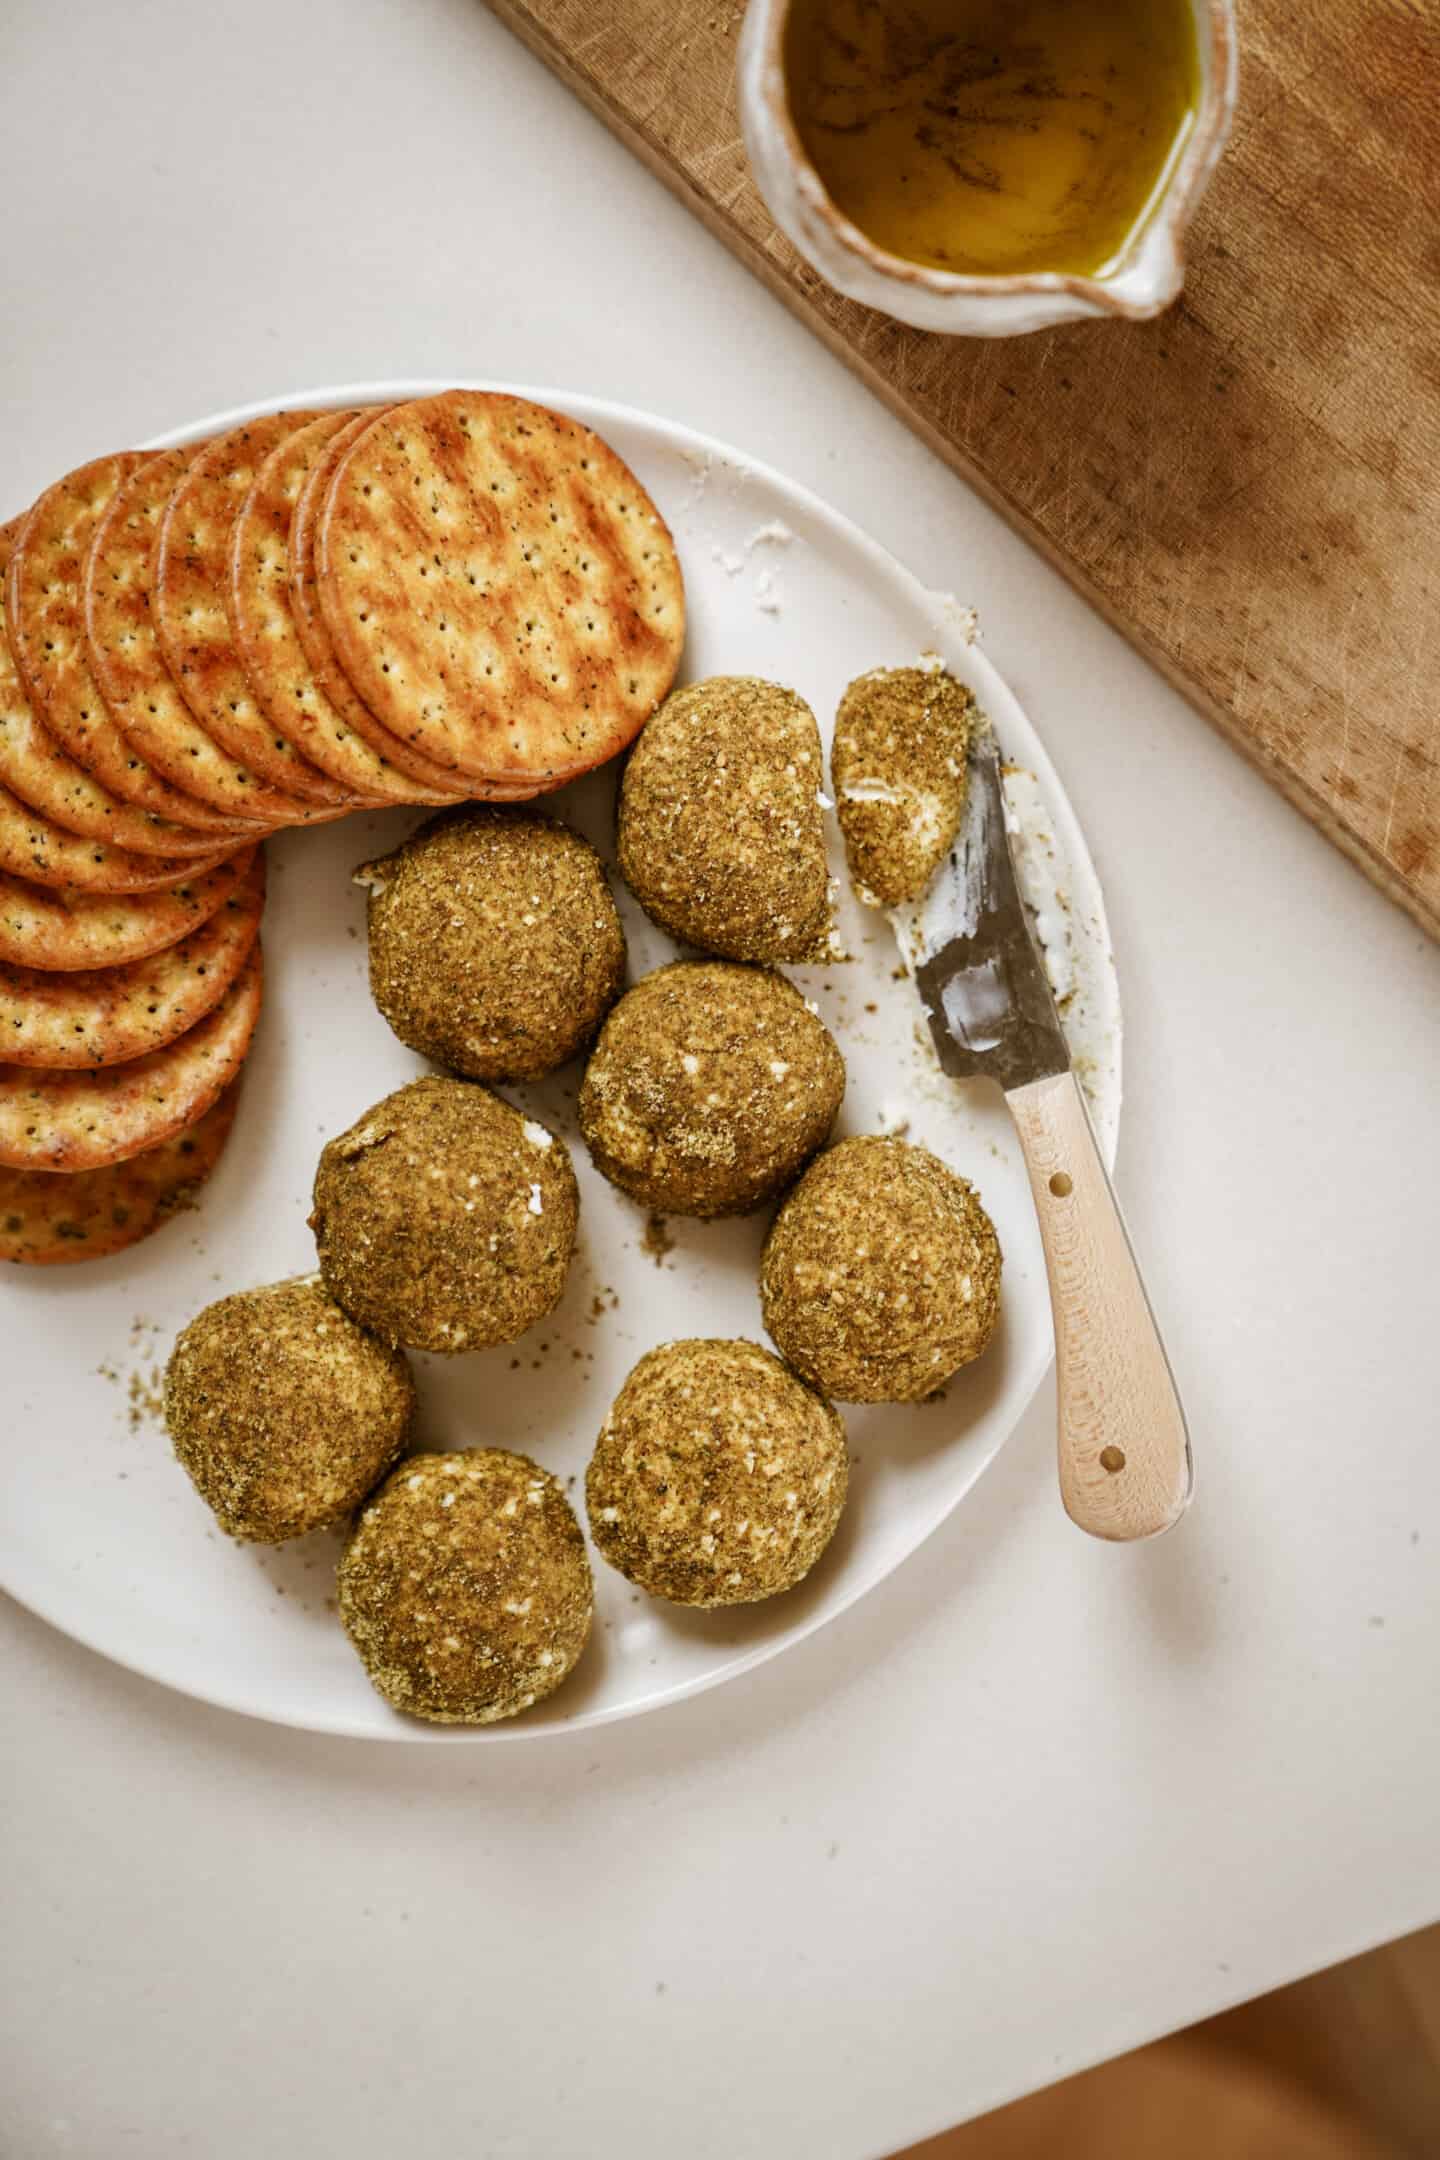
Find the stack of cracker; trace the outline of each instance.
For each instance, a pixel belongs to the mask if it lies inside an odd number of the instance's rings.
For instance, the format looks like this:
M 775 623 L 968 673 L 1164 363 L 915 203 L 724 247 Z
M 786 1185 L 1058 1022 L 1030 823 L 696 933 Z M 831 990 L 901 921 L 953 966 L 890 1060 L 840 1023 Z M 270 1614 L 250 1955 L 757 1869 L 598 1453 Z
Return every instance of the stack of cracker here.
M 559 787 L 626 748 L 671 686 L 684 640 L 684 592 L 671 536 L 637 479 L 603 441 L 577 422 L 508 395 L 455 391 L 387 409 L 269 414 L 197 446 L 100 458 L 61 479 L 1 535 L 0 711 L 0 1257 L 40 1264 L 94 1257 L 133 1245 L 183 1203 L 219 1160 L 260 1004 L 264 835 L 385 805 L 524 800 Z

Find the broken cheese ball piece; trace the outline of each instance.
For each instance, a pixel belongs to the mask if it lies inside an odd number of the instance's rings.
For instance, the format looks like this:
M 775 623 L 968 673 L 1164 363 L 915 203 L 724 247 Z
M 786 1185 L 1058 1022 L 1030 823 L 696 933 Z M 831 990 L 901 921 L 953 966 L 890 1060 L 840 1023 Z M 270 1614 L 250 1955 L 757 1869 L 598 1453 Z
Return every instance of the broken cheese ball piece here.
M 910 667 L 873 670 L 850 683 L 837 710 L 831 756 L 832 783 L 851 876 L 858 896 L 868 904 L 891 907 L 919 898 L 950 850 L 958 832 L 967 794 L 967 754 L 975 708 L 971 692 L 941 668 Z

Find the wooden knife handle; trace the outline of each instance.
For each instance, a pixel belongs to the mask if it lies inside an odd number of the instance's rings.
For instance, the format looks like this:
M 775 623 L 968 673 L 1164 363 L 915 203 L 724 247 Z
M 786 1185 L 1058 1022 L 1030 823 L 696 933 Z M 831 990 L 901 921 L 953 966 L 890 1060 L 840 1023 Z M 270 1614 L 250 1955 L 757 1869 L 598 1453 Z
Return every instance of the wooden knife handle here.
M 1006 1097 L 1018 1131 L 1039 1219 L 1051 1292 L 1057 1353 L 1060 1487 L 1065 1510 L 1080 1529 L 1117 1542 L 1154 1536 L 1171 1527 L 1185 1510 L 1192 1490 L 1191 1455 L 1182 1407 L 1134 1256 L 1074 1075 L 1067 1073 L 1021 1086 Z

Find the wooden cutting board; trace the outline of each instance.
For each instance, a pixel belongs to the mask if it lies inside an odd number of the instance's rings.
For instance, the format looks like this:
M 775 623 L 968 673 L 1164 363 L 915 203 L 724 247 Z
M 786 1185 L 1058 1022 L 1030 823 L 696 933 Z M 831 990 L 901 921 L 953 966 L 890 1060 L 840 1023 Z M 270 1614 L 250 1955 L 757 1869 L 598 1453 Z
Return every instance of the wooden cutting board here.
M 990 499 L 1320 827 L 1433 934 L 1440 935 L 1440 12 L 1434 0 L 1242 0 L 1242 95 L 1233 141 L 1192 232 L 1184 300 L 1152 325 L 1084 324 L 1013 341 L 967 342 L 909 330 L 840 297 L 821 283 L 778 232 L 749 180 L 734 104 L 734 51 L 743 8 L 726 0 L 490 0 L 496 11 L 940 455 Z

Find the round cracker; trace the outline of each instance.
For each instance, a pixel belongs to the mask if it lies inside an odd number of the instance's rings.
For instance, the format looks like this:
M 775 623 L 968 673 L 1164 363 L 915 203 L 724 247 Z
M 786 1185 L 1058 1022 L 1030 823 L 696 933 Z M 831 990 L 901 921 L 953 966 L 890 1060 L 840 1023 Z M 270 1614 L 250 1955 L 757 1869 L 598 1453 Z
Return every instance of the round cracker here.
M 437 765 L 396 737 L 363 705 L 336 660 L 319 608 L 315 562 L 315 538 L 319 515 L 340 457 L 375 418 L 373 409 L 344 416 L 345 423 L 317 455 L 297 499 L 289 536 L 291 618 L 316 681 L 331 704 L 361 738 L 427 790 L 427 799 L 447 803 L 476 798 L 500 801 L 528 799 L 539 791 L 534 785 L 488 785 Z
M 217 1167 L 234 1122 L 241 1084 L 237 1078 L 199 1120 L 161 1144 L 121 1164 L 70 1174 L 0 1167 L 0 1260 L 35 1266 L 65 1265 L 111 1256 L 138 1243 L 195 1203 L 195 1196 Z
M 264 783 L 211 740 L 192 715 L 166 667 L 151 616 L 152 555 L 160 521 L 173 488 L 189 464 L 194 451 L 184 448 L 158 453 L 125 479 L 97 523 L 83 577 L 87 646 L 94 677 L 115 725 L 146 762 L 175 785 L 186 788 L 214 808 L 273 826 L 302 822 L 315 813 L 295 798 Z
M 447 801 L 463 800 L 466 782 L 450 767 L 439 766 L 417 751 L 403 736 L 393 734 L 364 705 L 338 663 L 320 609 L 315 551 L 318 522 L 334 474 L 343 455 L 378 417 L 374 409 L 344 416 L 344 424 L 316 455 L 297 498 L 289 538 L 291 609 L 298 639 L 317 685 L 348 726 L 392 763 Z
M 0 870 L 41 884 L 104 893 L 158 891 L 216 865 L 235 849 L 235 842 L 218 843 L 212 835 L 206 837 L 206 852 L 199 857 L 138 852 L 75 832 L 3 783 L 13 775 L 33 783 L 35 794 L 47 792 L 40 778 L 45 757 L 33 734 L 33 716 L 16 672 L 0 618 L 0 739 L 7 747 L 0 760 Z
M 124 453 L 79 467 L 44 492 L 20 522 L 6 580 L 10 640 L 29 698 L 51 741 L 114 797 L 197 835 L 199 839 L 254 835 L 255 821 L 223 815 L 154 773 L 113 723 L 91 671 L 84 622 L 84 570 L 96 525 L 122 482 L 145 461 L 145 453 Z
M 231 629 L 226 603 L 231 534 L 243 500 L 265 455 L 314 415 L 281 412 L 258 418 L 199 447 L 174 487 L 161 520 L 154 557 L 151 608 L 161 653 L 190 711 L 206 733 L 260 779 L 306 803 L 350 808 L 360 799 L 311 764 L 255 701 Z
M 255 701 L 275 727 L 284 731 L 312 762 L 351 789 L 377 803 L 449 803 L 455 800 L 454 787 L 433 788 L 397 766 L 350 724 L 315 676 L 300 638 L 290 597 L 290 534 L 298 497 L 319 454 L 356 415 L 343 411 L 319 415 L 275 446 L 260 466 L 233 525 L 230 553 L 229 612 L 234 639 Z
M 233 848 L 200 859 L 139 855 L 78 836 L 57 826 L 0 785 L 0 870 L 39 884 L 105 894 L 145 893 L 163 890 L 220 863 Z
M 396 408 L 374 420 L 341 457 L 320 514 L 316 542 L 319 605 L 338 661 L 361 700 L 392 732 L 441 764 L 490 782 L 543 784 L 605 762 L 631 742 L 672 685 L 684 640 L 684 586 L 669 530 L 635 476 L 593 430 L 528 401 L 493 393 L 453 391 Z
M 235 1076 L 246 1056 L 259 1014 L 263 976 L 261 948 L 257 940 L 241 972 L 215 1010 L 173 1044 L 129 1063 L 86 1072 L 46 1071 L 0 1064 L 0 1162 L 20 1169 L 77 1172 L 123 1161 L 160 1144 L 200 1118 Z
M 184 939 L 148 958 L 101 969 L 61 973 L 0 964 L 0 1055 L 12 1064 L 52 1070 L 89 1069 L 120 1064 L 162 1048 L 194 1026 L 217 1006 L 245 965 L 259 930 L 264 898 L 264 859 L 258 853 L 250 874 L 211 918 Z
M 169 891 L 151 895 L 105 896 L 50 890 L 0 872 L 0 962 L 63 973 L 126 964 L 163 950 L 191 933 L 223 906 L 252 868 L 257 852 L 253 847 Z
M 68 833 L 136 854 L 165 856 L 172 862 L 192 857 L 217 857 L 224 845 L 215 835 L 198 833 L 154 818 L 148 812 L 116 799 L 54 744 L 36 713 L 14 662 L 8 631 L 8 608 L 0 601 L 0 782 L 42 819 Z M 10 556 L 15 525 L 0 527 L 0 579 Z

